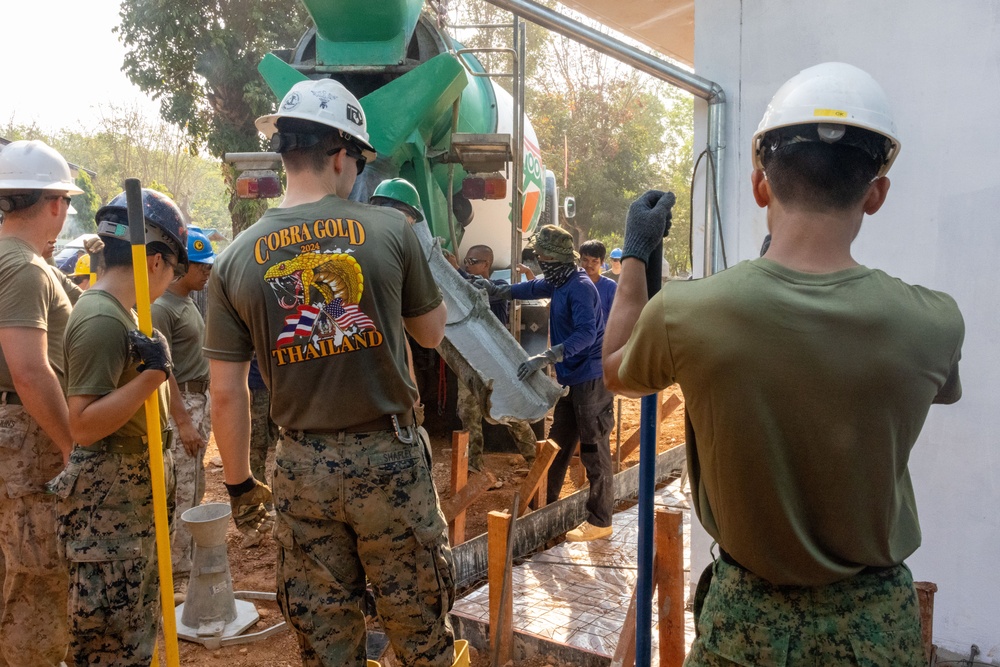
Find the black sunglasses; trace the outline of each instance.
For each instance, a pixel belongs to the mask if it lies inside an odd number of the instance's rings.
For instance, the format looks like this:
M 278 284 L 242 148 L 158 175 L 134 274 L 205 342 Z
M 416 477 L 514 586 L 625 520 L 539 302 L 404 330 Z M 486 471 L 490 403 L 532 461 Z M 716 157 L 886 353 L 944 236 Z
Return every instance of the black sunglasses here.
M 468 257 L 464 258 L 464 264 L 468 266 L 472 266 L 476 265 L 480 263 L 485 263 L 485 259 L 479 259 Z
M 352 158 L 356 161 L 357 175 L 360 175 L 364 170 L 366 165 L 367 159 L 363 154 L 359 148 L 350 145 L 346 145 L 334 149 L 328 150 L 326 155 L 331 156 L 336 155 L 341 149 L 345 150 L 348 157 Z
M 68 205 L 66 206 L 71 206 L 71 201 L 72 203 L 71 197 L 64 195 L 60 196 L 49 196 L 45 198 L 51 200 L 61 199 Z

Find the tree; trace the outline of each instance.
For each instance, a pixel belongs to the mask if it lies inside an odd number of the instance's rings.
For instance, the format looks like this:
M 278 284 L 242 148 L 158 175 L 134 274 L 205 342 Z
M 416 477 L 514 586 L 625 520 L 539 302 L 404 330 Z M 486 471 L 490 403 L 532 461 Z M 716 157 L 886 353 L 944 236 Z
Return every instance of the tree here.
M 97 232 L 95 216 L 102 202 L 95 190 L 91 179 L 86 171 L 80 170 L 75 181 L 77 186 L 84 192 L 72 197 L 72 206 L 77 211 L 76 218 L 78 225 L 86 232 Z
M 130 80 L 161 103 L 161 117 L 187 132 L 192 147 L 204 145 L 218 159 L 228 152 L 261 150 L 261 140 L 254 125 L 255 118 L 273 111 L 275 98 L 255 68 L 263 56 L 276 47 L 293 47 L 307 27 L 307 16 L 302 6 L 294 0 L 173 0 L 169 2 L 152 2 L 145 0 L 124 0 L 121 7 L 122 24 L 115 30 L 128 50 L 123 69 Z M 229 205 L 234 233 L 251 225 L 268 206 L 265 200 L 240 200 L 235 195 L 234 171 L 227 167 L 224 174 L 230 191 Z
M 552 39 L 551 66 L 540 70 L 539 75 L 528 89 L 527 109 L 538 134 L 541 148 L 549 167 L 559 175 L 568 167 L 568 186 L 563 194 L 574 194 L 577 204 L 576 217 L 564 223 L 575 231 L 578 241 L 586 240 L 593 233 L 606 233 L 622 229 L 629 203 L 645 190 L 664 184 L 661 160 L 666 146 L 662 121 L 667 110 L 657 88 L 647 77 L 600 54 L 564 38 Z M 568 165 L 565 160 L 564 146 L 568 148 Z

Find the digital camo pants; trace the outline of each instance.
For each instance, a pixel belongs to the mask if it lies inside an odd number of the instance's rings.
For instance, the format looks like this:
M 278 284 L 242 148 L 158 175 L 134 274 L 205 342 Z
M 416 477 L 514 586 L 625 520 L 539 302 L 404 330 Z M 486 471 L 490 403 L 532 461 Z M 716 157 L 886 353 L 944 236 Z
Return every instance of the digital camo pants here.
M 193 539 L 189 531 L 180 519 L 184 511 L 200 504 L 204 498 L 206 485 L 204 465 L 205 446 L 194 457 L 188 454 L 179 436 L 179 430 L 171 417 L 170 424 L 174 434 L 171 447 L 174 464 L 174 491 L 173 495 L 174 509 L 171 524 L 171 554 L 175 585 L 178 579 L 186 579 L 190 572 L 193 547 Z M 209 393 L 183 392 L 181 396 L 185 408 L 206 445 L 211 432 L 211 417 Z
M 251 471 L 255 479 L 269 484 L 266 475 L 266 464 L 268 453 L 275 448 L 279 435 L 279 428 L 270 417 L 270 392 L 265 388 L 260 389 L 251 389 L 251 413 L 250 456 Z
M 484 440 L 482 428 L 483 411 L 480 398 L 462 382 L 458 381 L 457 409 L 464 429 L 469 432 L 469 467 L 475 470 L 482 470 L 484 466 L 483 454 L 484 448 Z M 522 456 L 530 465 L 536 457 L 536 437 L 528 421 L 517 421 L 506 424 L 508 430 Z
M 590 485 L 586 507 L 588 512 L 587 521 L 595 526 L 606 527 L 611 525 L 614 501 L 613 476 L 609 439 L 614 420 L 613 407 L 613 395 L 605 388 L 602 377 L 570 386 L 568 394 L 560 398 L 555 406 L 549 436 L 560 448 L 548 472 L 547 485 L 547 504 L 558 500 L 569 464 L 578 442 L 580 443 L 580 459 L 585 468 Z
M 922 667 L 926 665 L 921 640 L 918 601 L 909 569 L 904 564 L 878 573 L 860 574 L 843 581 L 820 587 L 775 586 L 746 570 L 719 559 L 714 563 L 714 576 L 697 623 L 700 636 L 695 640 L 684 667 L 727 667 L 749 665 L 764 667 Z
M 150 665 L 160 617 L 158 594 L 159 579 L 155 546 L 154 521 L 148 454 L 114 454 L 75 447 L 66 470 L 50 485 L 58 497 L 59 533 L 69 564 L 70 664 L 79 667 L 146 667 Z M 170 451 L 163 455 L 166 468 L 172 468 Z
M 62 459 L 55 445 L 20 405 L 0 405 L 0 580 L 2 587 L 0 598 L 0 667 L 55 667 L 65 658 L 68 643 L 66 609 L 68 578 L 65 562 L 60 558 L 56 529 L 56 498 L 45 493 L 45 482 L 57 475 L 62 466 Z
M 361 604 L 368 579 L 373 589 L 378 614 L 399 663 L 407 667 L 450 667 L 454 660 L 452 630 L 448 615 L 455 596 L 452 559 L 445 522 L 431 478 L 427 445 L 417 439 L 411 444 L 402 443 L 390 432 L 324 435 L 285 431 L 278 444 L 273 488 L 276 511 L 275 537 L 279 545 L 277 577 L 278 600 L 287 621 L 296 631 L 305 667 L 364 667 L 366 655 L 366 626 Z

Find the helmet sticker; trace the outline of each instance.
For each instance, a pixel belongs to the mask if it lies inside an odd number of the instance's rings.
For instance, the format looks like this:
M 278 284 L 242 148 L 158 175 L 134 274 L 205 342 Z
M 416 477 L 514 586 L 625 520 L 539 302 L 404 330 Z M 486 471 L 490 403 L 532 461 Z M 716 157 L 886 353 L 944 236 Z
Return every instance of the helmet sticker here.
M 312 90 L 311 93 L 320 100 L 320 109 L 327 109 L 330 102 L 337 98 L 338 96 L 328 91 L 318 90 Z
M 193 248 L 197 251 L 201 252 L 200 251 L 204 250 L 205 246 L 204 242 L 202 240 L 198 239 L 193 242 Z
M 297 107 L 301 103 L 301 98 L 298 92 L 292 92 L 284 100 L 281 105 L 281 110 L 291 110 Z
M 350 104 L 346 104 L 346 115 L 349 121 L 362 128 L 364 124 L 364 119 L 362 111 Z

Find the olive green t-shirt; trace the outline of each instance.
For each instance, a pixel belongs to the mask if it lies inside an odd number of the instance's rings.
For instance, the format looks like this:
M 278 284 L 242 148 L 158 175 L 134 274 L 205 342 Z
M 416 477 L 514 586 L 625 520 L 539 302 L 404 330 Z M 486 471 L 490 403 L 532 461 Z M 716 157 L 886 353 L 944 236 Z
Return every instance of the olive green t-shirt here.
M 135 313 L 126 310 L 110 293 L 92 288 L 82 294 L 71 314 L 66 330 L 65 344 L 68 396 L 85 395 L 104 396 L 125 385 L 138 375 L 137 367 L 140 362 L 131 356 L 127 333 L 138 328 Z M 105 435 L 132 436 L 148 435 L 144 407 L 140 408 L 123 427 Z M 168 383 L 163 382 L 159 388 L 161 430 L 167 429 Z
M 192 298 L 179 296 L 168 290 L 152 304 L 151 314 L 153 326 L 163 334 L 170 346 L 175 377 L 178 383 L 209 380 L 209 363 L 203 352 L 205 323 L 202 316 Z
M 34 250 L 28 243 L 16 238 L 8 237 L 0 239 L 0 328 L 35 328 L 45 330 L 47 338 L 47 352 L 50 365 L 65 389 L 63 336 L 72 307 L 66 293 L 46 262 Z M 0 350 L 0 391 L 15 392 L 11 374 L 2 350 Z
M 311 204 L 268 210 L 257 223 L 241 234 L 217 259 L 209 282 L 205 352 L 210 359 L 246 363 L 256 351 L 261 373 L 271 393 L 271 417 L 284 428 L 311 431 L 335 431 L 411 410 L 417 393 L 408 375 L 402 319 L 427 314 L 443 301 L 413 231 L 397 210 L 360 204 L 329 196 Z
M 955 403 L 962 393 L 957 369 L 965 327 L 956 303 L 949 295 L 906 283 L 863 266 L 823 275 L 799 273 L 766 259 L 756 259 L 703 280 L 669 283 L 645 308 L 626 346 L 619 377 L 631 389 L 651 392 L 679 382 L 697 443 L 689 435 L 688 456 L 696 509 L 705 528 L 740 564 L 775 584 L 820 585 L 847 578 L 867 566 L 884 567 L 900 563 L 921 544 L 915 499 L 907 466 L 909 455 L 932 403 Z

